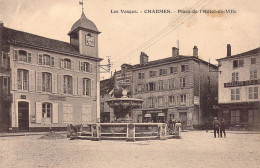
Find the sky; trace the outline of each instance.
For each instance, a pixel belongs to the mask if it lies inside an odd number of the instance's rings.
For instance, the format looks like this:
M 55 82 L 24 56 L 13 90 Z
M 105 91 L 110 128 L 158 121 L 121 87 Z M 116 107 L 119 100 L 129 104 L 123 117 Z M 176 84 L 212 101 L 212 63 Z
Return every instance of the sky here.
M 112 64 L 111 71 L 120 70 L 120 66 L 124 63 L 135 65 L 139 63 L 140 59 L 140 53 L 145 52 L 149 57 L 149 61 L 170 57 L 172 51 L 172 47 L 177 47 L 177 41 L 179 41 L 179 51 L 181 55 L 192 55 L 194 44 L 198 47 L 199 58 L 217 65 L 216 59 L 226 57 L 226 45 L 231 44 L 232 54 L 238 54 L 256 48 L 260 46 L 260 11 L 259 13 L 260 0 L 159 0 L 84 0 L 84 10 L 86 17 L 95 23 L 99 31 L 102 32 L 99 36 L 99 57 L 105 59 L 100 63 L 103 65 L 107 64 L 107 56 L 110 56 Z M 0 18 L 6 27 L 35 34 L 53 39 L 69 42 L 69 37 L 67 34 L 73 25 L 81 16 L 82 10 L 78 0 L 0 0 Z M 178 10 L 192 11 L 193 9 L 223 10 L 235 10 L 237 13 L 216 13 L 212 14 L 200 13 L 180 13 Z M 145 13 L 146 10 L 163 10 L 170 11 L 170 13 Z M 110 73 L 101 73 L 101 80 L 110 77 Z M 121 10 L 133 10 L 139 13 L 122 13 Z M 112 13 L 117 10 L 120 13 Z

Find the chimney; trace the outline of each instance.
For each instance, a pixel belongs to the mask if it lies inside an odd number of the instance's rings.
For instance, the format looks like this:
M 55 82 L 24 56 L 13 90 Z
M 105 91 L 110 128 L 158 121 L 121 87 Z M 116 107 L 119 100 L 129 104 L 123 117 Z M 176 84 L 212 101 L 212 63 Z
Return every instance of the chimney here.
M 178 58 L 179 56 L 179 49 L 175 47 L 173 47 L 172 50 L 172 57 L 174 58 Z
M 143 65 L 147 64 L 148 62 L 148 57 L 149 59 L 148 55 L 143 52 L 141 52 L 140 59 L 140 64 Z
M 227 57 L 230 57 L 231 55 L 231 45 L 229 44 L 227 44 Z
M 193 56 L 198 58 L 198 50 L 197 46 L 194 46 L 193 51 Z

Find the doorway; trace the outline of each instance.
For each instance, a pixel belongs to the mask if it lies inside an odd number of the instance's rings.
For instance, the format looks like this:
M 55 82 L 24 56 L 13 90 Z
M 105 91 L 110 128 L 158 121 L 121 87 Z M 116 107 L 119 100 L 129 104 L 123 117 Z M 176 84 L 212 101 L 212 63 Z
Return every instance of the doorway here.
M 29 104 L 28 102 L 20 101 L 22 102 L 18 102 L 18 125 L 19 131 L 29 131 Z
M 182 125 L 182 129 L 185 130 L 187 129 L 187 112 L 180 112 L 179 114 L 179 118 L 181 121 Z

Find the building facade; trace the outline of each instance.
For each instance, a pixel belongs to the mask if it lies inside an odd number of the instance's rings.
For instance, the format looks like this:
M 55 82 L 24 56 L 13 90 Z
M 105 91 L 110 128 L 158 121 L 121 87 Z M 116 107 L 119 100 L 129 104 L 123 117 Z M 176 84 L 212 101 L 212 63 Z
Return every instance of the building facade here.
M 172 47 L 172 56 L 167 58 L 162 59 L 149 62 L 149 58 L 147 54 L 141 52 L 139 64 L 132 66 L 128 66 L 129 75 L 129 79 L 126 78 L 120 79 L 121 81 L 128 80 L 131 82 L 131 94 L 128 95 L 135 98 L 142 99 L 144 102 L 141 109 L 134 110 L 132 113 L 133 122 L 167 122 L 170 120 L 180 120 L 183 124 L 183 129 L 191 129 L 201 127 L 205 124 L 206 119 L 212 117 L 214 113 L 213 105 L 217 105 L 216 96 L 217 98 L 217 66 L 208 63 L 198 58 L 198 49 L 195 45 L 193 51 L 193 56 L 187 56 L 179 55 L 179 49 Z
M 218 102 L 220 106 L 219 114 L 219 118 L 223 118 L 228 121 L 231 126 L 239 125 L 243 125 L 246 127 L 254 129 L 256 128 L 259 129 L 260 127 L 260 99 L 259 90 L 260 80 L 259 76 L 260 68 L 260 47 L 240 54 L 235 55 L 231 55 L 231 46 L 227 44 L 227 57 L 222 58 L 218 59 L 220 72 L 219 75 L 218 96 L 219 96 Z
M 28 33 L 15 30 L 2 26 L 0 27 L 1 33 L 1 41 L 6 44 L 1 48 L 2 56 L 8 55 L 10 60 L 9 66 L 9 70 L 6 74 L 10 76 L 8 85 L 10 88 L 7 93 L 11 95 L 10 108 L 4 114 L 8 114 L 10 117 L 8 124 L 9 130 L 18 131 L 28 131 L 55 130 L 61 130 L 66 128 L 68 124 L 86 124 L 96 122 L 100 115 L 100 109 L 99 63 L 101 60 L 98 55 L 98 34 L 100 33 L 93 22 L 86 18 L 83 12 L 80 19 L 75 23 L 68 34 L 70 38 L 70 43 L 64 42 L 43 37 Z

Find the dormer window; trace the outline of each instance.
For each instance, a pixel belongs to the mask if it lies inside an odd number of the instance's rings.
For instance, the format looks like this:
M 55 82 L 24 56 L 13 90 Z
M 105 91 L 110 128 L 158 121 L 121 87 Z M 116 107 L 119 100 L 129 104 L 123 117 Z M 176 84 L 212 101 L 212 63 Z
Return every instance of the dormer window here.
M 17 60 L 22 62 L 26 62 L 30 63 L 31 61 L 31 53 L 24 50 L 14 50 L 14 60 Z

